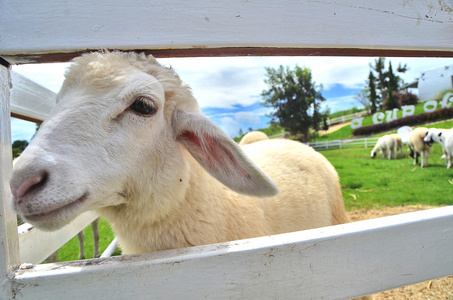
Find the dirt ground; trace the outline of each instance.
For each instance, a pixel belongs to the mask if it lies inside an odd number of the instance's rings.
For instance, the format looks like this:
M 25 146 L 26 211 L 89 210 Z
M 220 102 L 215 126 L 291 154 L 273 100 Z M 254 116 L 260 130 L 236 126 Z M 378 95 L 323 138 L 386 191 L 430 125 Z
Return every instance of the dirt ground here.
M 335 131 L 343 127 L 351 124 L 351 122 L 344 122 L 346 123 L 342 123 L 329 126 L 329 129 L 327 131 L 321 130 L 319 132 L 320 135 L 322 135 L 330 133 Z
M 392 290 L 380 293 L 374 295 L 374 300 L 395 299 L 421 299 L 425 300 L 429 299 L 434 300 L 434 299 L 453 300 L 453 276 L 434 280 Z M 368 210 L 364 209 L 348 212 L 348 216 L 351 221 L 357 221 L 388 216 L 431 208 L 432 207 L 414 206 L 401 207 L 389 208 L 381 210 Z

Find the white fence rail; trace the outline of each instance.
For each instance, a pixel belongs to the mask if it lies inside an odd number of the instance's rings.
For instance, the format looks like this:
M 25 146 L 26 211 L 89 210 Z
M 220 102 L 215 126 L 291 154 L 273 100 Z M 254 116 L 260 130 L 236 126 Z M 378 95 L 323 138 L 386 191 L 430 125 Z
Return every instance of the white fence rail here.
M 342 123 L 353 120 L 353 119 L 361 117 L 367 114 L 366 110 L 362 112 L 359 112 L 352 114 L 326 120 L 326 121 L 329 126 L 332 125 Z
M 221 298 L 226 299 L 282 298 L 289 299 L 346 299 L 453 274 L 453 206 L 392 217 L 281 235 L 177 250 L 66 263 L 17 266 L 21 263 L 16 218 L 7 204 L 10 198 L 9 183 L 11 172 L 11 135 L 9 118 L 11 108 L 9 68 L 0 65 L 0 299 L 49 299 L 54 298 L 77 299 L 94 298 L 102 299 L 147 298 L 176 299 Z M 234 0 L 224 4 L 173 0 L 150 6 L 147 1 L 129 2 L 126 7 L 118 1 L 70 1 L 60 6 L 50 2 L 34 2 L 6 0 L 0 2 L 0 63 L 56 61 L 66 60 L 87 49 L 151 49 L 161 55 L 179 54 L 184 56 L 252 54 L 257 55 L 279 54 L 296 55 L 324 54 L 344 55 L 453 56 L 453 33 L 452 10 L 448 3 L 431 0 L 413 2 L 348 0 L 337 3 L 326 1 L 273 1 L 247 2 Z M 357 24 L 368 24 L 356 35 Z M 27 105 L 26 109 L 32 113 L 39 107 Z M 386 41 L 377 46 L 376 41 Z
M 306 143 L 310 146 L 316 150 L 342 149 L 347 148 L 362 148 L 362 147 L 366 148 L 374 146 L 377 142 L 378 138 L 366 138 L 362 139 L 350 139 L 326 141 L 319 141 Z

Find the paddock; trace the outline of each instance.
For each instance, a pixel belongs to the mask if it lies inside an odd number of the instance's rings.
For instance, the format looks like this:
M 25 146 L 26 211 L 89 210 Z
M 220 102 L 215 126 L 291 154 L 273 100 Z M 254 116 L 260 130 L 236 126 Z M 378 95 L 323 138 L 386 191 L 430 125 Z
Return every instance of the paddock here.
M 4 0 L 0 4 L 0 162 L 1 166 L 0 179 L 0 299 L 46 299 L 63 297 L 67 299 L 126 299 L 190 299 L 211 298 L 234 299 L 348 299 L 446 276 L 453 275 L 453 206 L 298 232 L 211 245 L 141 254 L 50 264 L 39 263 L 98 217 L 92 213 L 85 213 L 61 230 L 51 233 L 44 233 L 28 226 L 19 237 L 16 216 L 9 207 L 10 192 L 9 183 L 12 167 L 10 116 L 42 123 L 55 104 L 53 93 L 10 70 L 11 64 L 54 62 L 66 61 L 87 51 L 101 49 L 138 50 L 160 57 L 307 55 L 358 56 L 453 57 L 453 6 L 449 1 L 383 1 L 372 3 L 363 0 L 335 2 L 321 1 L 246 2 L 235 0 L 225 3 L 172 0 L 159 4 L 140 0 L 127 3 L 103 0 L 59 3 Z

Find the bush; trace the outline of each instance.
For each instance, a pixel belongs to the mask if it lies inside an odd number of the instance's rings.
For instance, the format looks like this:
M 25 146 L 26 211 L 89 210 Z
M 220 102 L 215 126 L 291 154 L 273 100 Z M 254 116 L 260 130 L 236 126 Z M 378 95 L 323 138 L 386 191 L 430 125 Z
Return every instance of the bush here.
M 404 92 L 406 93 L 398 93 L 396 97 L 395 95 L 396 102 L 397 100 L 400 105 L 400 106 L 411 105 L 416 105 L 419 101 L 418 97 L 414 94 L 409 92 Z
M 410 116 L 403 118 L 397 119 L 393 121 L 385 123 L 382 123 L 370 126 L 358 128 L 353 131 L 353 135 L 366 135 L 375 134 L 384 131 L 388 131 L 404 126 L 412 126 L 422 124 L 426 122 L 431 122 L 446 119 L 453 118 L 453 108 L 445 108 L 438 110 L 431 113 L 424 113 L 417 115 Z
M 418 96 L 414 94 L 409 92 L 399 92 L 395 91 L 392 93 L 393 101 L 395 102 L 396 106 L 388 102 L 391 100 L 389 96 L 383 101 L 383 110 L 390 110 L 394 108 L 394 107 L 399 108 L 401 108 L 401 106 L 410 105 L 415 105 L 419 102 Z

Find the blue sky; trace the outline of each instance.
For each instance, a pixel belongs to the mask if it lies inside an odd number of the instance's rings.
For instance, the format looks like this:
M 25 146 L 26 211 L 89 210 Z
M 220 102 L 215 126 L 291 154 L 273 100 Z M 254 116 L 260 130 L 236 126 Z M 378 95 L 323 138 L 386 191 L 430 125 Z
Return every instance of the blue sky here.
M 232 137 L 237 136 L 241 128 L 246 133 L 249 128 L 256 129 L 267 127 L 269 119 L 265 115 L 270 109 L 259 105 L 261 92 L 266 88 L 264 81 L 266 72 L 265 67 L 276 68 L 280 65 L 292 67 L 296 65 L 311 68 L 314 82 L 323 85 L 322 95 L 327 99 L 326 104 L 332 112 L 361 106 L 353 97 L 363 88 L 370 69 L 369 64 L 373 62 L 375 58 L 369 57 L 220 57 L 218 58 L 178 58 L 158 59 L 161 64 L 172 67 L 191 88 L 200 105 L 203 112 L 211 119 L 217 123 Z M 68 64 L 42 64 L 40 65 L 27 65 L 13 66 L 13 70 L 26 76 L 57 93 L 64 79 L 64 71 Z M 435 68 L 453 64 L 453 59 L 425 58 L 389 58 L 395 70 L 399 62 L 407 64 L 410 70 L 401 76 L 407 82 L 412 82 L 424 71 Z M 12 140 L 24 139 L 29 140 L 34 135 L 35 125 L 23 121 L 12 119 Z

